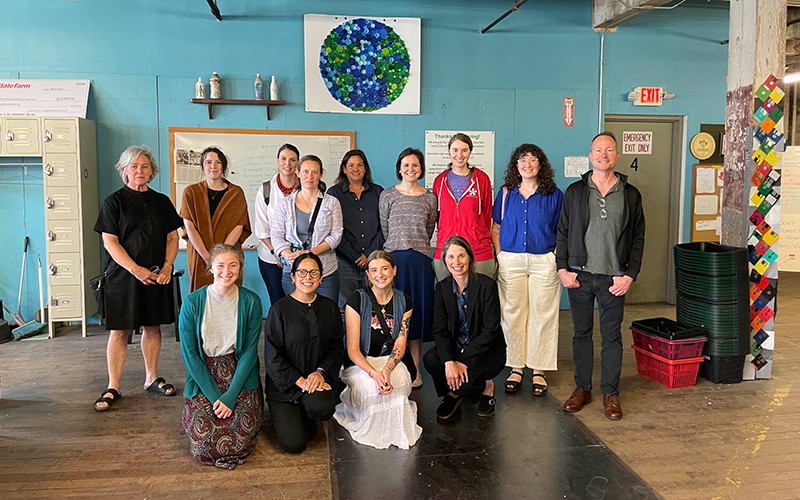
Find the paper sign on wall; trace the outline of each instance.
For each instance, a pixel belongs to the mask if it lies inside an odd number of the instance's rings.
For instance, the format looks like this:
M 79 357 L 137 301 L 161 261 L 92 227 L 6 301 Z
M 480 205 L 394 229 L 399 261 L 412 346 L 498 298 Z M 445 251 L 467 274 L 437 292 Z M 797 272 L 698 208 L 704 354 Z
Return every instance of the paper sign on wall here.
M 653 131 L 633 131 L 631 132 L 623 132 L 623 145 L 622 154 L 634 154 L 638 155 L 645 154 L 652 154 L 652 147 Z
M 470 166 L 481 168 L 488 176 L 494 187 L 494 165 L 495 131 L 449 131 L 425 130 L 425 157 L 426 161 L 425 184 L 426 188 L 431 189 L 436 176 L 447 168 L 451 161 L 448 152 L 448 142 L 453 135 L 460 132 L 469 136 L 473 143 L 473 147 L 469 161 Z
M 0 116 L 38 116 L 71 117 L 86 118 L 86 113 L 90 84 L 90 80 L 10 80 L 0 79 Z
M 568 178 L 573 177 L 579 177 L 589 170 L 589 160 L 588 156 L 564 156 L 564 176 Z

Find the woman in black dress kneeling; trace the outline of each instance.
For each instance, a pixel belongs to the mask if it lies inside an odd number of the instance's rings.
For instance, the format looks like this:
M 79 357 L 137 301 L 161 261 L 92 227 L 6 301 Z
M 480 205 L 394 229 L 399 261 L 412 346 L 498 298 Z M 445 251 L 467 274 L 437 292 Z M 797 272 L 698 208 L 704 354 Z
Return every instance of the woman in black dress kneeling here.
M 478 405 L 477 412 L 479 416 L 491 416 L 495 409 L 494 386 L 493 379 L 504 369 L 506 357 L 506 344 L 500 324 L 500 309 L 498 289 L 495 280 L 476 272 L 474 252 L 467 241 L 462 236 L 451 236 L 444 244 L 442 258 L 450 275 L 436 285 L 433 321 L 433 334 L 436 345 L 425 354 L 424 363 L 433 380 L 438 396 L 444 398 L 437 410 L 437 417 L 443 420 L 451 418 L 465 399 Z
M 311 252 L 297 256 L 292 265 L 291 276 L 296 290 L 271 306 L 266 322 L 264 357 L 267 372 L 265 383 L 267 401 L 279 444 L 284 451 L 291 453 L 301 453 L 318 430 L 317 421 L 328 421 L 333 415 L 342 383 L 339 377 L 344 355 L 344 336 L 341 315 L 336 302 L 316 293 L 322 279 L 322 265 L 319 257 Z

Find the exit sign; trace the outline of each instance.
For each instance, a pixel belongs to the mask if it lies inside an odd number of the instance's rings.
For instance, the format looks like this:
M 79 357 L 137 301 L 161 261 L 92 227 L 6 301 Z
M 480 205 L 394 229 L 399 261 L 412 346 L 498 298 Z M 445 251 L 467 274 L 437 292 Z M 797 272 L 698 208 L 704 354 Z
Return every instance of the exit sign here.
M 663 104 L 662 97 L 663 88 L 659 87 L 637 87 L 633 93 L 636 94 L 634 101 L 634 105 L 645 106 L 660 106 Z

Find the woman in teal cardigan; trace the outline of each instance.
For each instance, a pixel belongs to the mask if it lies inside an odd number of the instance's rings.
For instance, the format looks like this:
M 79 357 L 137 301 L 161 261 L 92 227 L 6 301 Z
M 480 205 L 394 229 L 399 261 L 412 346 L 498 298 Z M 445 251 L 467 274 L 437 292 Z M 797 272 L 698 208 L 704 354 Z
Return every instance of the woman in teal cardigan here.
M 261 300 L 256 294 L 235 284 L 244 266 L 244 256 L 241 250 L 227 244 L 217 244 L 212 248 L 209 258 L 209 272 L 213 274 L 214 282 L 188 295 L 182 306 L 180 317 L 181 352 L 187 371 L 184 394 L 185 400 L 182 422 L 190 441 L 190 452 L 197 462 L 231 470 L 255 449 L 257 434 L 261 426 L 263 415 L 263 399 L 260 385 L 257 349 L 261 332 L 262 318 Z

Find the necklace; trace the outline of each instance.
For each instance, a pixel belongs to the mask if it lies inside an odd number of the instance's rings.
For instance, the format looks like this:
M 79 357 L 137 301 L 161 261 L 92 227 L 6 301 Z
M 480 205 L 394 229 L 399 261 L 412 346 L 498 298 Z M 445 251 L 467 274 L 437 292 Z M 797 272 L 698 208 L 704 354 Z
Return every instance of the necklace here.
M 217 197 L 221 194 L 225 195 L 224 194 L 227 190 L 227 188 L 222 190 L 223 191 L 217 191 L 210 188 L 208 188 L 210 192 L 213 192 L 214 194 L 210 196 L 211 201 L 215 201 Z

